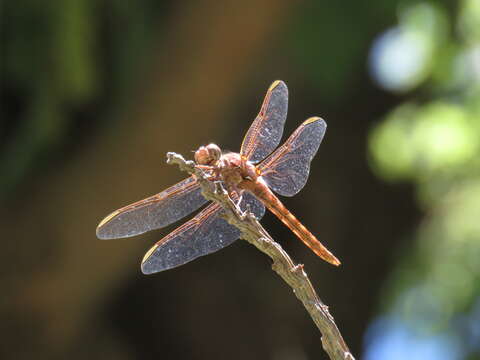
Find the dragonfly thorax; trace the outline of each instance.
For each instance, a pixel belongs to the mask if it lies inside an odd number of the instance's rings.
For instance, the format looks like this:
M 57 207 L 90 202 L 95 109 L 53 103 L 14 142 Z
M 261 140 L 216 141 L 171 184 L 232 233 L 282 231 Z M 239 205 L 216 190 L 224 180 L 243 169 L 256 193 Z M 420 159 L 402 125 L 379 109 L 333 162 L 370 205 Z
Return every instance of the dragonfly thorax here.
M 257 169 L 254 164 L 247 160 L 239 154 L 234 152 L 222 155 L 220 160 L 218 164 L 218 171 L 223 181 L 229 186 L 237 187 L 241 183 L 245 181 L 255 181 L 258 177 L 258 173 Z

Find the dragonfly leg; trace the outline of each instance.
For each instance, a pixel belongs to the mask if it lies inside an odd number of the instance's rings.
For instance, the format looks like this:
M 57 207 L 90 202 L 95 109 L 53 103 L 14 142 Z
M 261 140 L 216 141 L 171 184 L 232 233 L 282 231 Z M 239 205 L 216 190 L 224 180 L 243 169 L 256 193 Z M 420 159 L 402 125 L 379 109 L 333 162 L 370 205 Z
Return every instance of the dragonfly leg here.
M 243 199 L 243 194 L 240 194 L 240 195 L 237 201 L 236 202 L 236 206 L 240 209 L 241 209 L 240 205 Z
M 242 213 L 244 213 L 243 208 L 242 210 L 241 205 L 243 198 L 243 191 L 239 190 L 241 189 L 233 188 L 228 191 L 229 196 L 235 204 L 236 207 L 241 210 Z M 247 211 L 250 209 L 244 209 Z M 247 206 L 248 208 L 248 203 Z
M 206 171 L 213 171 L 214 169 L 214 167 L 213 166 L 205 165 L 201 165 L 197 164 L 196 166 L 195 164 L 195 167 Z
M 196 164 L 195 167 L 204 171 L 206 176 L 209 181 L 218 181 L 220 177 L 218 173 L 218 169 L 216 167 L 208 165 L 200 165 Z

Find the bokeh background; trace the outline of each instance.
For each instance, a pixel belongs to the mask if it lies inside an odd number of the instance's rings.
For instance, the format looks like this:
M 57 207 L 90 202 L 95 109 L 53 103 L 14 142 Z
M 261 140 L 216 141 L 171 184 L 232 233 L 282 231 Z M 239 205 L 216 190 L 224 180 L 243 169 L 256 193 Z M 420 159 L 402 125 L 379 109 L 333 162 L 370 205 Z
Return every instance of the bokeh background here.
M 328 358 L 321 348 L 320 335 L 289 288 L 270 270 L 270 260 L 243 241 L 176 269 L 150 276 L 141 275 L 139 264 L 145 251 L 175 226 L 130 239 L 102 241 L 95 238 L 96 224 L 112 210 L 157 192 L 186 176 L 164 162 L 167 150 L 190 156 L 199 145 L 214 141 L 226 149 L 238 150 L 242 137 L 255 116 L 268 86 L 276 79 L 284 80 L 291 90 L 286 136 L 308 117 L 318 115 L 326 119 L 329 129 L 314 161 L 308 185 L 296 196 L 283 201 L 344 262 L 339 269 L 319 260 L 270 214 L 261 222 L 298 262 L 303 263 L 320 295 L 332 313 L 354 355 L 363 359 L 480 359 L 480 0 L 412 1 L 403 0 L 341 1 L 159 1 L 33 0 L 2 2 L 1 16 L 0 228 L 1 232 L 0 359 L 300 359 Z

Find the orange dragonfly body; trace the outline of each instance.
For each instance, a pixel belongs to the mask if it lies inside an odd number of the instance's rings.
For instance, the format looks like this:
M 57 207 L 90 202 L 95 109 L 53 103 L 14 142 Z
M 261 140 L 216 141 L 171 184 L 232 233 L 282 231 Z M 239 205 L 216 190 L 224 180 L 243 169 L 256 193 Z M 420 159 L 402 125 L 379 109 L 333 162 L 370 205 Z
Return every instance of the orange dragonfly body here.
M 217 145 L 213 144 L 200 147 L 195 153 L 195 162 L 214 180 L 222 180 L 231 195 L 238 200 L 241 210 L 250 209 L 258 219 L 262 218 L 266 207 L 294 232 L 313 252 L 326 261 L 336 265 L 340 264 L 339 260 L 319 242 L 316 238 L 281 202 L 273 192 L 286 196 L 293 196 L 301 190 L 307 181 L 311 160 L 316 153 L 323 138 L 327 126 L 321 118 L 313 117 L 302 123 L 283 145 L 276 149 L 281 139 L 286 118 L 288 103 L 288 89 L 282 81 L 275 81 L 268 90 L 260 111 L 247 133 L 242 144 L 240 153 L 223 153 Z M 196 258 L 216 251 L 232 243 L 240 237 L 240 231 L 222 218 L 222 207 L 212 202 L 193 218 L 156 243 L 146 254 L 142 262 L 142 271 L 147 274 L 163 271 L 186 263 Z M 193 175 L 160 193 L 115 211 L 100 222 L 97 228 L 97 236 L 102 239 L 109 239 L 133 236 L 169 225 L 196 210 L 208 201 L 202 196 L 199 184 L 194 176 Z

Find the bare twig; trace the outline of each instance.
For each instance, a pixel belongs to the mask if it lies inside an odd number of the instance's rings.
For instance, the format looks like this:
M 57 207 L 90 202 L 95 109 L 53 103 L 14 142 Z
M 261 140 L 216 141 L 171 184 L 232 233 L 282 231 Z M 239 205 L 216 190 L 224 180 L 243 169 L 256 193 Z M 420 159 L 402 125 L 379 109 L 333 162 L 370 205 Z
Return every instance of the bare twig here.
M 239 207 L 232 201 L 223 187 L 220 183 L 212 183 L 205 175 L 202 170 L 198 169 L 193 161 L 186 161 L 181 155 L 171 152 L 167 154 L 167 164 L 177 164 L 181 170 L 196 176 L 201 186 L 203 196 L 208 200 L 217 202 L 224 208 L 226 220 L 240 230 L 242 238 L 270 257 L 273 261 L 272 268 L 293 290 L 297 298 L 301 301 L 322 334 L 322 346 L 332 360 L 355 360 L 350 352 L 326 305 L 320 300 L 307 275 L 302 264 L 295 265 L 289 256 L 278 243 L 276 243 L 251 213 L 243 213 Z

